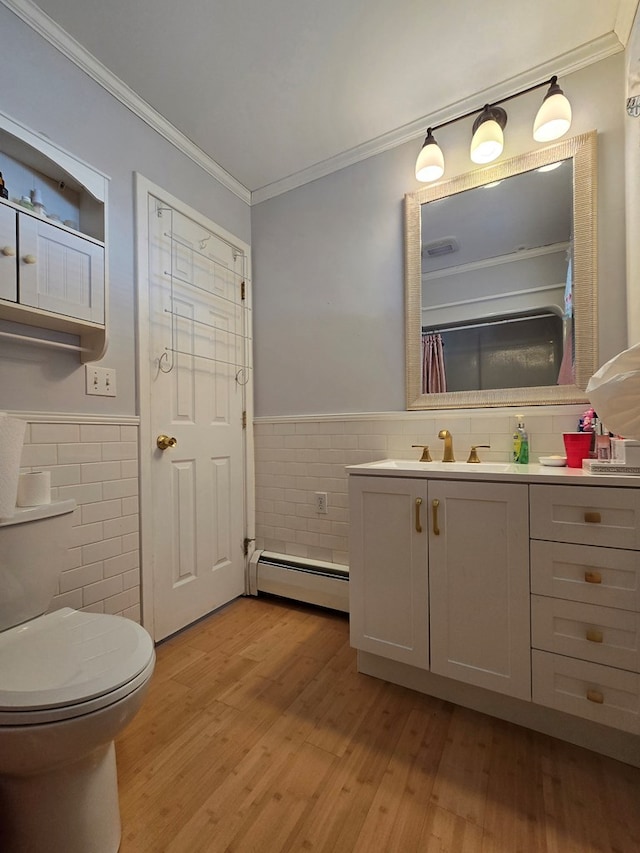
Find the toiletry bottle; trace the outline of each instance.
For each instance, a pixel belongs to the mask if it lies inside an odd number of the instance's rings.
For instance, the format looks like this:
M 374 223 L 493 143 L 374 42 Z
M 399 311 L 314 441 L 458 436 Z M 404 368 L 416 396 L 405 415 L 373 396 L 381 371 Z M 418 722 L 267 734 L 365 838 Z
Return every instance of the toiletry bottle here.
M 529 440 L 522 416 L 519 416 L 518 425 L 513 436 L 513 461 L 520 464 L 528 464 L 529 460 Z
M 6 187 L 4 179 L 0 171 L 0 198 L 8 199 L 9 197 L 8 189 Z
M 596 459 L 599 461 L 611 461 L 611 443 L 609 433 L 605 431 L 602 423 L 599 419 L 596 424 Z

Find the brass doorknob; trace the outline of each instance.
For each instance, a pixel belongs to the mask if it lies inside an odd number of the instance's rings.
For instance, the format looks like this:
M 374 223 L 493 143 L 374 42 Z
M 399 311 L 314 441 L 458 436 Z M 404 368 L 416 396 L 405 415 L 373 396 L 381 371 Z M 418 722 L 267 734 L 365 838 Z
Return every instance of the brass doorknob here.
M 157 438 L 156 444 L 159 449 L 163 451 L 168 449 L 177 445 L 177 439 L 174 437 L 170 437 L 164 434 L 160 434 Z

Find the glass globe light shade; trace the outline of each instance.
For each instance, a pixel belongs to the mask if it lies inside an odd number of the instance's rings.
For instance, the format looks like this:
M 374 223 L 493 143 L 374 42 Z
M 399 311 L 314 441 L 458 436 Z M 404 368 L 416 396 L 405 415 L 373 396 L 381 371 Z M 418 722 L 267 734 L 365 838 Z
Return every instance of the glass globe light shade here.
M 432 182 L 439 179 L 444 173 L 444 159 L 442 151 L 429 130 L 424 144 L 417 158 L 415 170 L 415 175 L 417 180 L 423 182 Z
M 548 142 L 559 138 L 565 134 L 571 126 L 572 114 L 570 102 L 557 86 L 555 92 L 546 96 L 535 118 L 533 134 L 534 140 L 540 142 Z
M 493 119 L 487 119 L 480 124 L 474 134 L 471 142 L 470 157 L 473 162 L 479 164 L 485 164 L 491 162 L 500 156 L 504 147 L 504 136 L 503 131 L 498 122 Z

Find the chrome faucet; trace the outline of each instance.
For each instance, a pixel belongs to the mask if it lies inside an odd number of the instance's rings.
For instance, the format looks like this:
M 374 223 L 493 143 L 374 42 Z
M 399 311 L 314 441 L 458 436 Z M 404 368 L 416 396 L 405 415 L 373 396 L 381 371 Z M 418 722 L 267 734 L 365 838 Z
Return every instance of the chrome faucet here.
M 451 433 L 446 429 L 442 429 L 438 434 L 438 438 L 444 440 L 444 452 L 442 460 L 444 462 L 456 462 L 453 453 L 453 441 Z

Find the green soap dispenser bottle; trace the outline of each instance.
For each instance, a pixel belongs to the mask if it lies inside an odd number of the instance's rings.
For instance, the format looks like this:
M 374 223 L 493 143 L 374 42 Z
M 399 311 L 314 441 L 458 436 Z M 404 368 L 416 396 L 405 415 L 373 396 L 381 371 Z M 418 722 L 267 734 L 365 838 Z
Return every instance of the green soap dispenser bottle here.
M 529 443 L 528 434 L 525 428 L 524 420 L 520 414 L 518 417 L 518 424 L 513 436 L 513 462 L 520 464 L 528 464 L 529 460 Z

